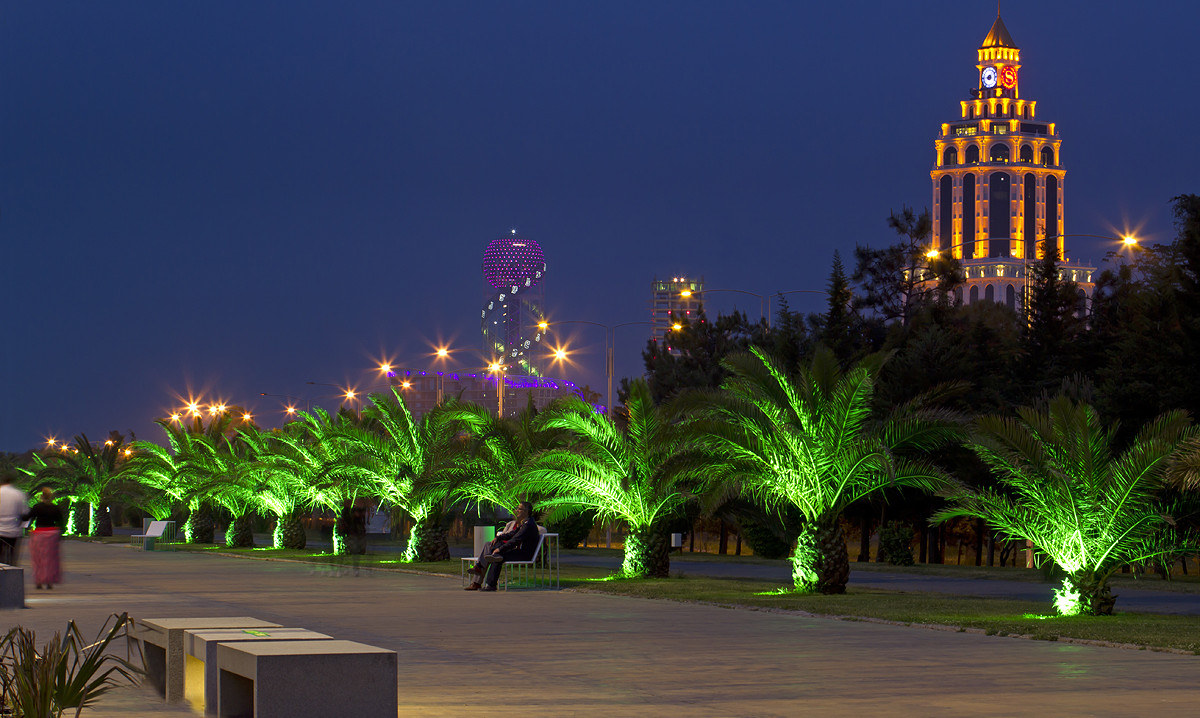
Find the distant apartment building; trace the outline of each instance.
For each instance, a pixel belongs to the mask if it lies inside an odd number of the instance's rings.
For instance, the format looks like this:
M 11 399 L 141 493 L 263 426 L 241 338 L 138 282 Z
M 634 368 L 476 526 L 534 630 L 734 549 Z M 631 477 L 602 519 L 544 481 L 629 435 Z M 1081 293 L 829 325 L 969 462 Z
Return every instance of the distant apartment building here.
M 652 297 L 650 307 L 652 330 L 652 338 L 661 345 L 669 347 L 669 334 L 673 325 L 685 318 L 690 320 L 694 318 L 701 305 L 704 285 L 703 277 L 692 279 L 684 277 L 674 277 L 670 279 L 654 279 L 652 285 Z

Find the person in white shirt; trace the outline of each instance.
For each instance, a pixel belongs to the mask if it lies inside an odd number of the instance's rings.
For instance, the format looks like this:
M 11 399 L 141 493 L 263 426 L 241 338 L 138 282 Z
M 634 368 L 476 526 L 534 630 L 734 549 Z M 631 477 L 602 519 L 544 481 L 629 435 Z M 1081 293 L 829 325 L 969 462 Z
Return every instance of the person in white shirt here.
M 12 474 L 2 473 L 0 477 L 0 563 L 15 566 L 19 558 L 18 549 L 20 539 L 24 533 L 21 524 L 25 515 L 29 509 L 27 495 L 12 483 L 13 479 Z

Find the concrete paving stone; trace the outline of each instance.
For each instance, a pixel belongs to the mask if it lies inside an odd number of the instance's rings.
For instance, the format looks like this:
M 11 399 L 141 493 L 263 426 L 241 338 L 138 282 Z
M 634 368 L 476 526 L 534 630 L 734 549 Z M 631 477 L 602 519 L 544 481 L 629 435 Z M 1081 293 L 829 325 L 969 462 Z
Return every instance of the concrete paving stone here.
M 794 716 L 799 714 L 917 716 L 942 715 L 1048 715 L 1161 716 L 1194 715 L 1200 702 L 1200 657 L 1022 640 L 585 593 L 516 591 L 487 594 L 461 591 L 457 578 L 366 572 L 357 576 L 315 572 L 303 564 L 253 561 L 187 553 L 138 553 L 121 546 L 66 542 L 66 581 L 52 592 L 29 592 L 28 609 L 0 612 L 0 625 L 19 622 L 49 636 L 73 617 L 87 635 L 94 634 L 111 612 L 129 611 L 135 618 L 168 615 L 247 615 L 399 652 L 398 715 L 445 716 Z M 177 715 L 179 711 L 131 688 L 106 700 L 96 713 L 135 716 Z

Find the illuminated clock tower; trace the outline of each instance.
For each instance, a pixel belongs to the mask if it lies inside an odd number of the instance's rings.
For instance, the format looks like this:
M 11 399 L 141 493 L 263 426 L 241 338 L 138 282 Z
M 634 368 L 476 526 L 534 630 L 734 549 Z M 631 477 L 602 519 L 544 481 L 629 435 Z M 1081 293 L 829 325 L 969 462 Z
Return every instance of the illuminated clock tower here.
M 967 279 L 960 300 L 967 304 L 985 298 L 1017 309 L 1022 305 L 1028 269 L 1042 256 L 1045 238 L 1057 243 L 1060 258 L 1066 257 L 1064 240 L 1064 170 L 1061 160 L 1061 139 L 1055 123 L 1037 117 L 1037 102 L 1020 96 L 1020 52 L 998 14 L 977 53 L 978 86 L 970 90 L 970 99 L 960 101 L 960 118 L 942 124 L 935 145 L 935 166 L 931 172 L 934 210 L 933 247 L 943 255 L 960 259 Z M 1091 268 L 1063 261 L 1062 277 L 1077 282 L 1083 294 L 1091 295 Z

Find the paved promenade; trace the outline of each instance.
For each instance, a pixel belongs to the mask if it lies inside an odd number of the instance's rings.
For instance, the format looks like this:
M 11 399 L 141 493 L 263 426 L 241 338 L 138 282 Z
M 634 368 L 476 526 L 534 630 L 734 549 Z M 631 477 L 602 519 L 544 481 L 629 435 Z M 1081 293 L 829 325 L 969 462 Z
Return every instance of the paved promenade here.
M 66 543 L 67 583 L 50 592 L 28 589 L 29 610 L 0 612 L 0 626 L 19 622 L 48 635 L 73 617 L 91 635 L 111 612 L 128 611 L 136 617 L 247 615 L 397 650 L 400 657 L 399 700 L 402 716 L 594 716 L 999 715 L 1195 715 L 1200 704 L 1200 657 L 1021 640 L 571 592 L 520 592 L 485 594 L 461 591 L 457 579 L 365 571 L 357 576 L 295 563 L 253 561 L 185 553 L 139 553 L 121 545 Z M 185 713 L 160 707 L 138 691 L 120 693 L 93 715 L 178 716 Z

